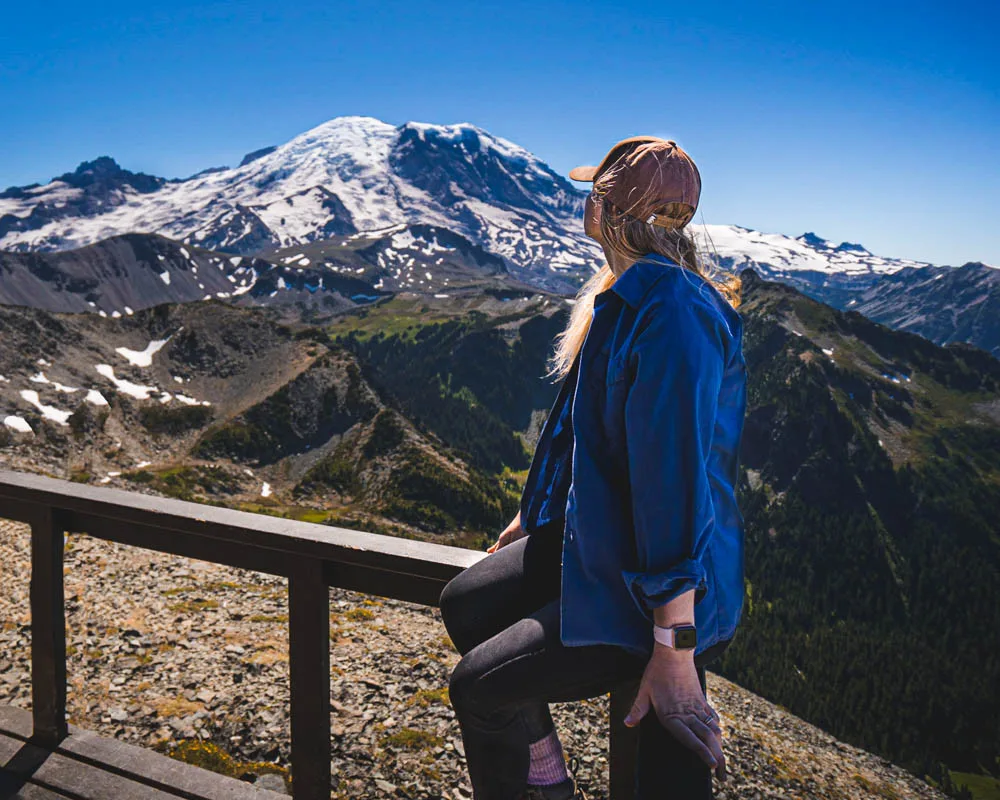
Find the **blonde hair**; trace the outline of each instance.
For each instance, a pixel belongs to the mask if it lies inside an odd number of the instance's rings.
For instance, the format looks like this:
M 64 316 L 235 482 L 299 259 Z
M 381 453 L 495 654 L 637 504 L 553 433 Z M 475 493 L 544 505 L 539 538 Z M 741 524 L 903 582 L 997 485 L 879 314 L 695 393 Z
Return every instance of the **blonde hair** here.
M 595 180 L 591 195 L 600 208 L 600 230 L 602 239 L 608 248 L 629 260 L 629 264 L 651 253 L 656 253 L 697 274 L 712 284 L 734 308 L 740 305 L 741 282 L 738 276 L 719 272 L 708 259 L 702 258 L 692 236 L 680 225 L 674 228 L 666 228 L 646 223 L 618 209 L 605 196 L 618 170 L 616 165 L 601 173 Z M 549 360 L 550 368 L 547 375 L 562 379 L 568 374 L 589 330 L 596 296 L 610 287 L 619 277 L 606 262 L 602 267 L 583 284 L 577 293 L 567 326 L 555 338 L 555 350 Z

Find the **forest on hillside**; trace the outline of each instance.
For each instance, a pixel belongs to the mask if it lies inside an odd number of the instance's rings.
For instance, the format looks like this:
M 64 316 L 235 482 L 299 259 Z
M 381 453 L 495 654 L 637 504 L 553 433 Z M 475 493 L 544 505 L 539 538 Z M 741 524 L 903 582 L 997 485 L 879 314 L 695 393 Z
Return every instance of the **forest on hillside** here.
M 1000 362 L 970 346 L 938 347 L 917 336 L 891 331 L 856 314 L 836 312 L 786 287 L 747 276 L 743 309 L 750 384 L 739 493 L 746 522 L 746 590 L 743 622 L 734 641 L 714 670 L 844 739 L 947 784 L 947 770 L 1000 773 L 1000 702 L 996 691 L 1000 677 L 1000 425 L 975 409 L 1000 404 Z M 552 338 L 566 321 L 561 315 L 527 319 L 514 343 L 494 326 L 463 320 L 366 337 L 340 336 L 337 343 L 356 353 L 369 378 L 391 393 L 408 416 L 429 427 L 483 470 L 524 469 L 530 460 L 513 433 L 525 427 L 532 408 L 549 408 L 557 387 L 539 379 Z

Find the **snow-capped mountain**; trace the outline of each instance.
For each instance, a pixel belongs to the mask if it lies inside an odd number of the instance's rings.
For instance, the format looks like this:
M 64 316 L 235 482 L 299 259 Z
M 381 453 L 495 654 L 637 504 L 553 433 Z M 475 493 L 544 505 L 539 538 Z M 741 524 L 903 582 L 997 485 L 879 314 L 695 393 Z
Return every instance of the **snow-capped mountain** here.
M 585 194 L 524 148 L 470 124 L 438 125 L 410 122 L 396 127 L 370 117 L 338 117 L 283 144 L 252 152 L 235 168 L 211 168 L 185 180 L 170 180 L 127 171 L 105 156 L 45 184 L 10 189 L 0 194 L 0 249 L 23 252 L 73 249 L 116 235 L 139 232 L 155 233 L 192 245 L 233 254 L 254 255 L 360 233 L 370 236 L 416 223 L 451 230 L 505 262 L 512 273 L 545 286 L 547 277 L 575 277 L 562 288 L 569 289 L 603 262 L 599 247 L 582 233 L 581 217 Z M 858 280 L 928 264 L 876 256 L 857 243 L 834 244 L 810 232 L 796 238 L 729 225 L 694 225 L 693 229 L 705 253 L 729 270 L 753 267 L 769 277 L 786 277 L 810 283 L 827 274 Z
M 838 275 L 850 278 L 862 278 L 893 273 L 905 268 L 926 267 L 928 263 L 876 256 L 859 244 L 844 242 L 838 245 L 810 232 L 794 238 L 782 234 L 764 233 L 736 225 L 696 225 L 691 228 L 699 242 L 700 249 L 720 266 L 731 271 L 753 268 L 770 276 L 794 275 Z
M 732 272 L 752 268 L 762 276 L 794 286 L 807 295 L 842 310 L 855 311 L 891 327 L 916 333 L 939 344 L 967 342 L 1000 357 L 1000 269 L 977 262 L 954 267 L 876 256 L 858 243 L 832 243 L 810 232 L 794 238 L 777 234 L 762 233 L 736 225 L 692 226 L 701 252 L 718 266 Z
M 38 254 L 86 247 L 113 237 L 142 232 L 168 238 L 200 255 L 178 259 L 177 285 L 126 300 L 130 292 L 120 287 L 87 298 L 87 306 L 110 313 L 203 292 L 190 268 L 199 258 L 222 262 L 221 283 L 192 299 L 242 286 L 250 299 L 280 303 L 261 276 L 270 272 L 278 289 L 296 286 L 306 300 L 339 274 L 367 284 L 372 292 L 401 291 L 446 294 L 455 287 L 505 283 L 570 295 L 604 260 L 599 247 L 582 233 L 583 192 L 525 149 L 470 124 L 436 125 L 411 122 L 396 127 L 370 117 L 338 117 L 285 143 L 251 152 L 234 168 L 214 167 L 179 181 L 129 171 L 103 156 L 47 183 L 0 191 L 0 250 Z M 993 270 L 983 265 L 957 273 L 930 292 L 920 288 L 929 280 L 941 281 L 931 264 L 874 255 L 859 243 L 833 243 L 811 232 L 794 237 L 731 225 L 691 225 L 702 254 L 722 268 L 735 271 L 751 267 L 765 278 L 780 280 L 840 309 L 871 309 L 880 319 L 943 341 L 952 341 L 964 327 L 956 321 L 970 301 L 977 315 L 997 316 Z M 73 310 L 83 301 L 70 297 L 84 275 L 91 281 L 112 273 L 128 284 L 121 272 L 80 267 L 95 264 L 92 252 L 81 261 L 59 261 L 52 278 Z M 11 269 L 20 262 L 7 257 L 0 302 L 15 302 L 20 288 Z M 246 276 L 225 264 L 227 255 L 263 257 Z M 142 279 L 159 273 L 158 259 L 139 264 Z M 877 286 L 894 275 L 892 300 L 881 299 Z M 273 271 L 274 265 L 301 277 L 291 282 Z M 46 271 L 41 262 L 33 262 L 35 279 Z
M 210 170 L 184 180 L 152 179 L 130 173 L 103 157 L 45 185 L 10 189 L 0 194 L 0 249 L 19 251 L 62 250 L 90 244 L 113 235 L 136 232 L 154 233 L 213 250 L 247 255 L 324 240 L 332 236 L 375 231 L 411 223 L 448 227 L 506 261 L 514 271 L 526 270 L 539 278 L 562 271 L 597 267 L 599 250 L 581 231 L 582 193 L 523 148 L 468 124 L 437 126 L 412 122 L 396 127 L 368 117 L 339 117 L 305 133 L 283 145 L 251 154 L 237 168 Z

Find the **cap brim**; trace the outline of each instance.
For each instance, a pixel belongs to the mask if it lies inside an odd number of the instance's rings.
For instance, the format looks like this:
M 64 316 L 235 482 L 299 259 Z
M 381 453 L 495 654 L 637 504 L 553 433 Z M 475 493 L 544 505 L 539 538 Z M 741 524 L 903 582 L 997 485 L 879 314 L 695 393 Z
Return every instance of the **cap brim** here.
M 569 176 L 572 180 L 581 181 L 593 181 L 595 174 L 597 173 L 598 167 L 594 166 L 579 166 L 569 171 Z
M 602 171 L 606 165 L 615 160 L 621 155 L 622 151 L 631 145 L 665 140 L 658 137 L 641 135 L 627 138 L 615 144 L 598 166 L 579 166 L 570 171 L 569 176 L 572 180 L 583 181 L 593 181 L 596 175 Z

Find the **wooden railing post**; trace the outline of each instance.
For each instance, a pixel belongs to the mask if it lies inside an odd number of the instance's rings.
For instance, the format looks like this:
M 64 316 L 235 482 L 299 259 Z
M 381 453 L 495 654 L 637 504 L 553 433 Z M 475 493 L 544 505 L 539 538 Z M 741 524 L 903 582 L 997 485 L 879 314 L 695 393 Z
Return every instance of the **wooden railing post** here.
M 610 694 L 609 767 L 610 800 L 632 800 L 634 795 L 635 769 L 639 731 L 638 727 L 631 728 L 625 725 L 624 720 L 638 692 L 639 680 L 634 680 L 613 688 Z
M 330 670 L 329 657 L 330 635 L 330 614 L 329 589 L 324 579 L 322 562 L 315 558 L 303 561 L 289 577 L 289 639 L 291 707 L 291 749 L 293 797 L 297 800 L 329 800 L 331 791 Z
M 37 517 L 31 524 L 31 561 L 30 596 L 32 641 L 31 664 L 33 723 L 33 740 L 44 747 L 54 748 L 69 734 L 66 719 L 66 648 L 63 570 L 64 528 L 59 523 L 59 515 L 50 507 L 39 510 Z

